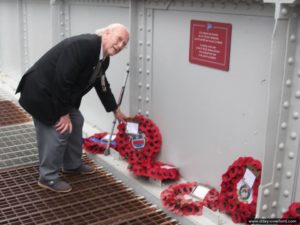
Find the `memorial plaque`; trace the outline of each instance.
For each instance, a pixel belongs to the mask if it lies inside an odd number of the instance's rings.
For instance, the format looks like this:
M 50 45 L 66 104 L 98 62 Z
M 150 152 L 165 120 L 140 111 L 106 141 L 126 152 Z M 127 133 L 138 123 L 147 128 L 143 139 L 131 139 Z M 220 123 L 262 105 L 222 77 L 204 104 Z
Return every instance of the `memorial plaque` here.
M 232 26 L 231 24 L 214 22 L 192 20 L 190 30 L 190 38 L 189 61 L 193 63 L 227 71 L 229 70 L 231 36 Z

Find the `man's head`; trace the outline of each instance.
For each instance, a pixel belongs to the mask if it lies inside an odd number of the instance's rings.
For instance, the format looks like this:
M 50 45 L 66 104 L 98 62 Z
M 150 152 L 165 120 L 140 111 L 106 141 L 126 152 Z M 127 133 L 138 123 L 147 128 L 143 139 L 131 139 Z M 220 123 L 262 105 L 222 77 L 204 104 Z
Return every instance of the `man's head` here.
M 122 50 L 127 44 L 129 40 L 129 33 L 127 29 L 124 25 L 116 23 L 114 23 L 104 28 L 96 30 L 96 34 L 102 36 L 102 45 L 104 56 L 112 56 L 116 54 Z

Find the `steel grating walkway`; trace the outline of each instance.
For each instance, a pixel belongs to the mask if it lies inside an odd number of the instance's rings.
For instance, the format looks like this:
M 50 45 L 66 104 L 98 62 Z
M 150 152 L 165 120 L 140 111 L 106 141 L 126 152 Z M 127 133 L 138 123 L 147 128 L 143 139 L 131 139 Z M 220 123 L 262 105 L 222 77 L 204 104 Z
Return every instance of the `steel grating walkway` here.
M 61 174 L 62 178 L 71 184 L 73 188 L 72 192 L 60 194 L 41 188 L 37 185 L 38 175 L 38 163 L 37 146 L 35 136 L 35 131 L 32 123 L 23 123 L 29 121 L 29 116 L 18 106 L 12 101 L 6 100 L 6 94 L 3 98 L 3 92 L 0 88 L 0 114 L 1 118 L 8 118 L 0 120 L 0 224 L 28 225 L 45 224 L 81 225 L 85 224 L 114 225 L 174 225 L 179 223 L 169 217 L 161 210 L 156 208 L 143 197 L 137 195 L 121 181 L 116 179 L 103 168 L 99 168 L 95 174 L 89 175 L 69 175 Z M 91 160 L 84 156 L 83 160 L 88 164 L 96 166 Z
M 7 100 L 3 100 L 1 101 L 0 102 L 0 126 L 4 126 L 8 125 L 21 123 L 25 123 L 30 121 L 30 117 L 19 107 L 14 104 L 13 102 Z
M 91 175 L 62 175 L 63 179 L 70 183 L 73 188 L 72 192 L 61 194 L 56 193 L 37 187 L 38 169 L 37 165 L 28 165 L 20 168 L 16 168 L 0 171 L 0 224 L 79 224 L 103 224 L 107 225 L 118 224 L 138 225 L 179 224 L 168 217 L 161 211 L 155 208 L 142 197 L 138 197 L 133 191 L 125 186 L 122 182 L 117 180 L 103 168 L 99 168 L 97 172 Z M 91 160 L 85 159 L 86 163 L 92 164 Z

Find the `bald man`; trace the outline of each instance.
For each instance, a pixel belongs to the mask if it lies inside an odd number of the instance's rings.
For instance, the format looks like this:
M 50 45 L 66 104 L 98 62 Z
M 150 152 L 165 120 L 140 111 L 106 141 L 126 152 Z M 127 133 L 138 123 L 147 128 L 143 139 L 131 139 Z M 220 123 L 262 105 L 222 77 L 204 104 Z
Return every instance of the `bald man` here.
M 111 24 L 109 26 L 96 30 L 96 34 L 84 34 L 68 38 L 62 41 L 45 53 L 23 76 L 16 91 L 21 93 L 19 103 L 28 113 L 32 115 L 36 131 L 39 156 L 39 175 L 38 186 L 57 192 L 68 192 L 73 189 L 68 183 L 60 179 L 59 172 L 81 174 L 92 174 L 96 169 L 82 163 L 81 159 L 82 153 L 82 130 L 84 119 L 79 110 L 82 97 L 94 87 L 101 102 L 107 112 L 113 112 L 115 117 L 120 121 L 124 121 L 126 117 L 119 109 L 110 88 L 110 85 L 106 78 L 105 73 L 109 65 L 110 57 L 120 52 L 127 44 L 129 40 L 129 33 L 126 27 L 121 24 Z

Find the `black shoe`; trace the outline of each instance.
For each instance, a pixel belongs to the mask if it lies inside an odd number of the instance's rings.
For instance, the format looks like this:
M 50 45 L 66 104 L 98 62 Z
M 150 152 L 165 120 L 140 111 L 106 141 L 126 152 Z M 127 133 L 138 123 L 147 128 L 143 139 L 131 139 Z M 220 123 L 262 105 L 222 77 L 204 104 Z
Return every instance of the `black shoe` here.
M 96 172 L 96 168 L 92 167 L 91 166 L 82 164 L 79 168 L 71 170 L 67 170 L 63 169 L 62 171 L 63 173 L 74 174 L 92 174 Z
M 72 189 L 72 188 L 67 182 L 58 179 L 56 180 L 43 181 L 41 180 L 38 181 L 38 185 L 43 188 L 48 189 L 55 192 L 62 193 L 70 192 Z

